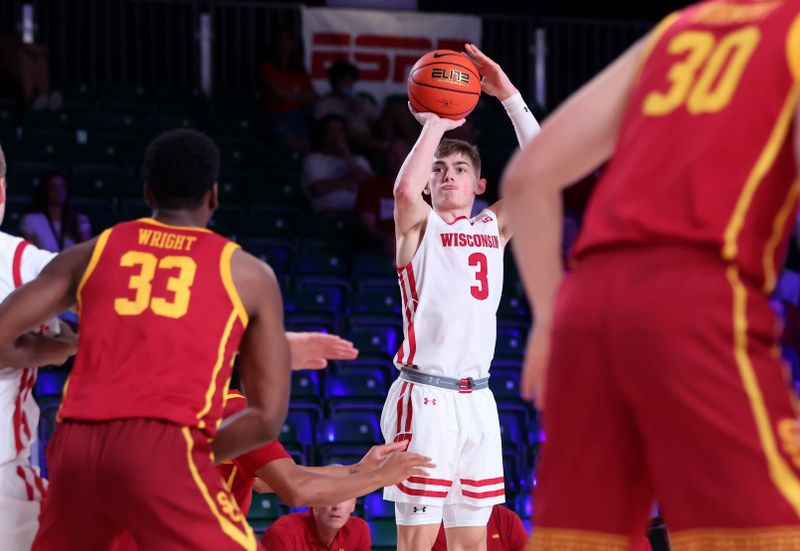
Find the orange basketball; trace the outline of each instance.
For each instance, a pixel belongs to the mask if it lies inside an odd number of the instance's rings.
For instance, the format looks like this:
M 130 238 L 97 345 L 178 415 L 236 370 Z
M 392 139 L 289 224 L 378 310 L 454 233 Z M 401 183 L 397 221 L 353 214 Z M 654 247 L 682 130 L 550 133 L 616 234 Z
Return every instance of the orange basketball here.
M 480 97 L 481 89 L 480 76 L 474 64 L 467 56 L 451 50 L 436 50 L 423 55 L 412 67 L 408 80 L 408 96 L 412 107 L 419 112 L 432 112 L 441 117 L 457 120 L 466 117 L 475 107 Z

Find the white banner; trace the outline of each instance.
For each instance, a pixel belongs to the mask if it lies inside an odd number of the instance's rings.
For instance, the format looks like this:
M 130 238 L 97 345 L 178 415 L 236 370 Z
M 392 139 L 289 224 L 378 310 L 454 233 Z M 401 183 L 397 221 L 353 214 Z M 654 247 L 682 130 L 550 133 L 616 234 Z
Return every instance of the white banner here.
M 323 94 L 330 90 L 326 69 L 335 60 L 341 59 L 349 61 L 358 67 L 360 74 L 355 90 L 371 93 L 381 104 L 386 96 L 393 94 L 406 94 L 406 82 L 411 66 L 424 54 L 435 49 L 446 49 L 462 51 L 465 41 L 481 46 L 481 22 L 480 17 L 432 13 L 330 8 L 303 8 L 303 33 L 305 52 L 305 63 L 317 92 Z

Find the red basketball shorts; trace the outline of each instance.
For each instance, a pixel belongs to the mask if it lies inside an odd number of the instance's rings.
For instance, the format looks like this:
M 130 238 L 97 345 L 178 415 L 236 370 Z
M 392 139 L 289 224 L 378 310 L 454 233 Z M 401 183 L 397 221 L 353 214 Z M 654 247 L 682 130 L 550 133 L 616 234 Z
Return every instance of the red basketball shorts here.
M 88 423 L 67 421 L 60 424 L 47 448 L 50 484 L 41 519 L 41 527 L 33 546 L 34 550 L 73 551 L 109 548 L 110 543 L 122 530 L 130 533 L 140 549 L 251 550 L 260 549 L 253 532 L 212 462 L 210 442 L 201 431 L 154 419 L 123 419 L 105 422 Z
M 764 292 L 711 252 L 667 247 L 603 252 L 590 257 L 565 278 L 557 302 L 548 375 L 547 406 L 542 418 L 546 437 L 537 473 L 538 483 L 534 497 L 535 519 L 530 549 L 614 551 L 636 548 L 645 532 L 652 503 L 658 501 L 669 529 L 673 550 L 800 550 L 800 447 L 795 400 L 777 344 L 778 325 Z

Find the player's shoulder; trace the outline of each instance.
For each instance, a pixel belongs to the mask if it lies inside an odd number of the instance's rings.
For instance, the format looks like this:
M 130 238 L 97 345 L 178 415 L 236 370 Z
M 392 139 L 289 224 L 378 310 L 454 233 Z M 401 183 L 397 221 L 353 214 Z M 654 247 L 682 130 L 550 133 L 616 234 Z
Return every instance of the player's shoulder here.
M 4 249 L 12 246 L 16 247 L 20 242 L 24 241 L 24 239 L 20 237 L 9 234 L 4 232 L 0 232 L 0 246 Z

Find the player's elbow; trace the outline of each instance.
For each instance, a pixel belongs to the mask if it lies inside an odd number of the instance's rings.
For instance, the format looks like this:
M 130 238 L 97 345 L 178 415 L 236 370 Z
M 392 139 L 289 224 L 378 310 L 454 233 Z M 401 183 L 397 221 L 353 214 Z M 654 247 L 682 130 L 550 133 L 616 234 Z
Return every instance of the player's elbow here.
M 414 188 L 409 181 L 402 179 L 396 183 L 394 190 L 394 196 L 396 204 L 410 204 L 419 199 L 420 191 Z
M 300 488 L 294 487 L 283 493 L 287 495 L 280 495 L 281 500 L 287 505 L 291 508 L 296 508 L 305 506 L 309 505 L 305 498 L 303 490 Z

